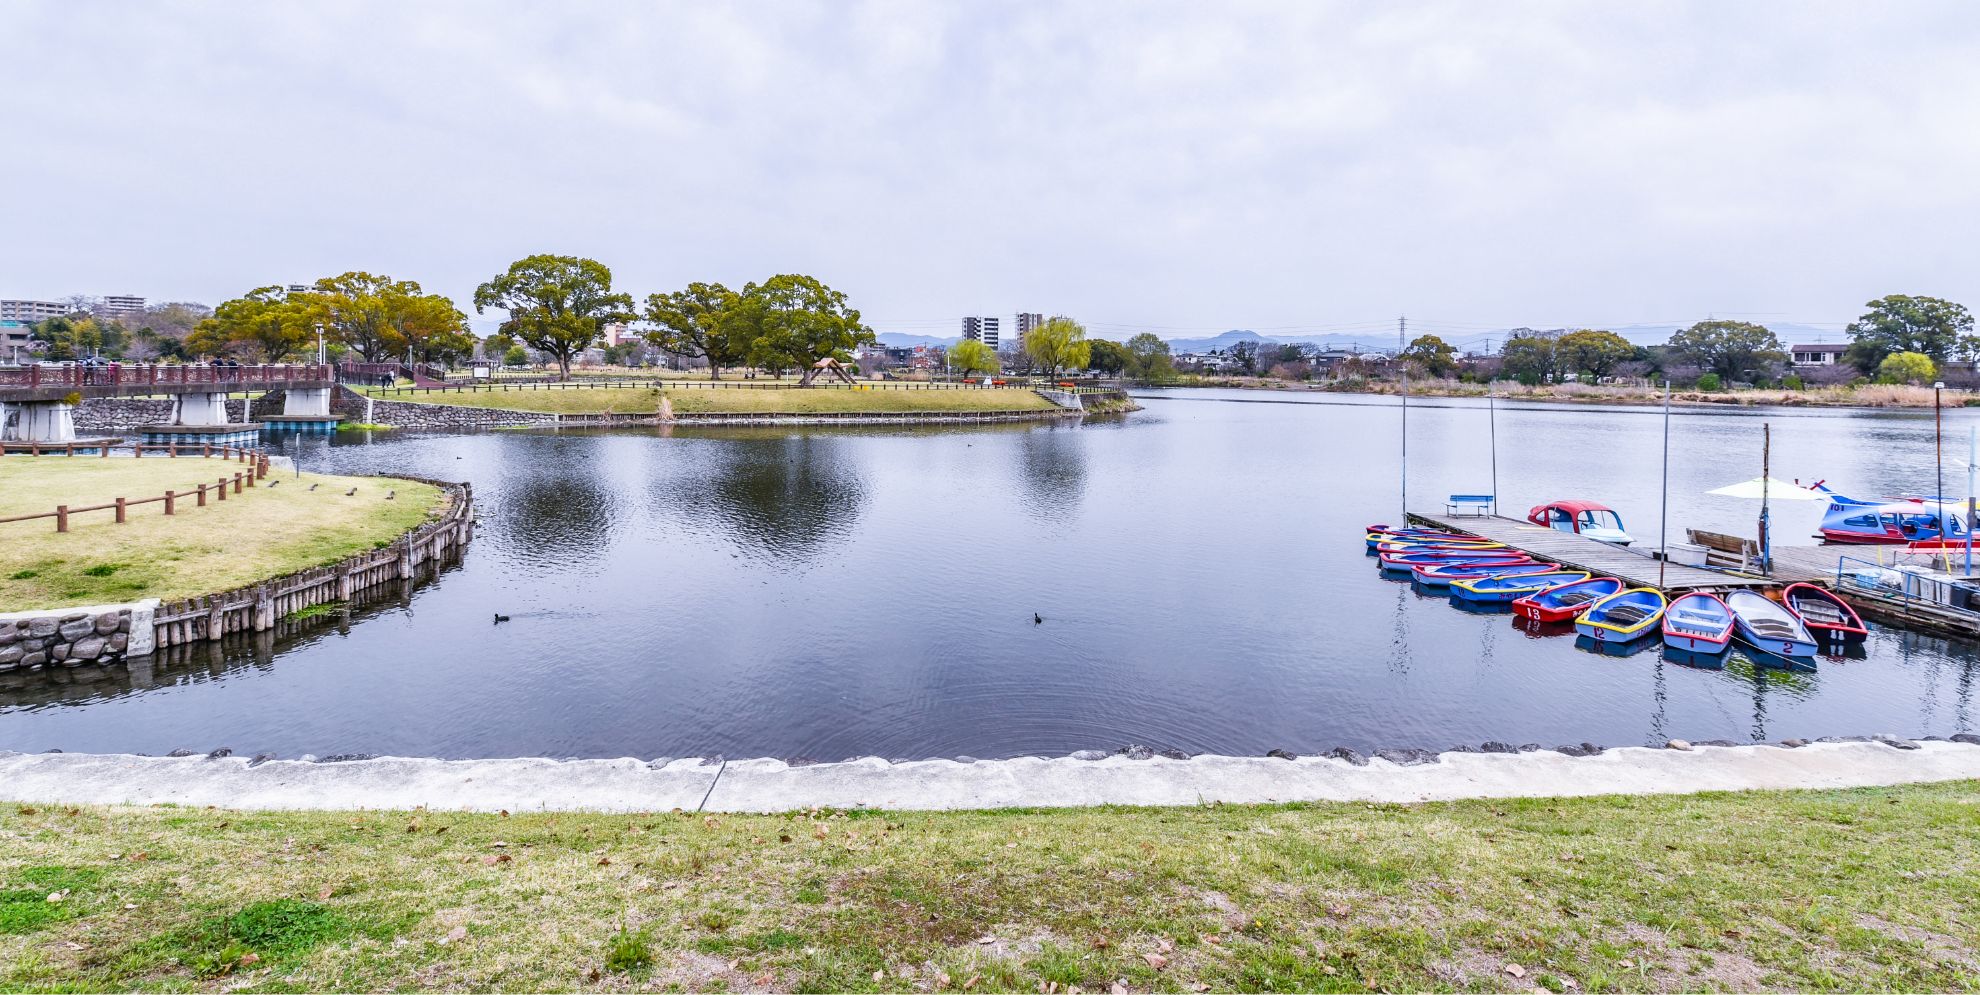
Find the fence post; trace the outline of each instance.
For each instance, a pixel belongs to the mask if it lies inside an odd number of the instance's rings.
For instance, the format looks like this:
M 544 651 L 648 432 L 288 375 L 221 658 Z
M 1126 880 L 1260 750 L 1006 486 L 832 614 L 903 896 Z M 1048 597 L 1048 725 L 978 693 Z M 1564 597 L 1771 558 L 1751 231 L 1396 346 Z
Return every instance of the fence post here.
M 107 458 L 109 451 L 109 447 L 107 444 L 99 448 L 99 457 Z
M 164 495 L 164 514 L 171 517 L 175 512 L 175 492 L 171 490 L 167 490 Z
M 244 472 L 246 480 L 246 486 L 251 487 L 255 486 L 256 476 L 253 466 Z
M 235 495 L 241 493 L 242 483 L 242 473 L 236 472 L 233 476 L 232 481 Z
M 68 530 L 68 505 L 58 505 L 56 509 L 56 521 L 57 525 L 56 532 L 65 534 Z
M 221 476 L 218 480 L 218 499 L 224 501 L 227 496 L 227 478 Z
M 202 483 L 197 486 L 197 507 L 202 507 L 206 506 L 207 485 Z
M 119 524 L 125 524 L 127 521 L 127 498 L 119 496 L 115 500 L 115 521 Z

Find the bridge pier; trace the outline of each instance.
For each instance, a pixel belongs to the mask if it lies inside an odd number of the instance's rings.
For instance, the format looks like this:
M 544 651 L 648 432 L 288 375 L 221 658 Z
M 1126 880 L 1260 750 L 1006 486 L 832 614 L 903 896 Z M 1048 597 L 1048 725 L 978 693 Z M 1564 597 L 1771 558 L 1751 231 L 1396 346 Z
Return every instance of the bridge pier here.
M 60 401 L 27 401 L 0 405 L 0 440 L 13 442 L 62 443 L 74 442 L 76 438 L 73 419 L 75 405 Z
M 330 405 L 331 389 L 327 388 L 292 388 L 285 392 L 283 416 L 293 418 L 318 418 L 327 419 L 331 417 Z
M 222 392 L 205 393 L 183 393 L 174 396 L 172 425 L 204 427 L 227 425 L 226 394 Z

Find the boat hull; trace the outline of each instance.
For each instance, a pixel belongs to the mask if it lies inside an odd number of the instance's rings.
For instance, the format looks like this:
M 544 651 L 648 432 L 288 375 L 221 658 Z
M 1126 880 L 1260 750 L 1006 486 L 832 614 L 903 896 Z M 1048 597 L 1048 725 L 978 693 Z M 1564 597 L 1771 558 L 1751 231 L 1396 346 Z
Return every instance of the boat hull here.
M 1735 627 L 1735 636 L 1741 644 L 1766 654 L 1790 658 L 1812 658 L 1819 650 L 1819 646 L 1815 641 L 1796 638 L 1780 638 L 1765 636 L 1756 633 L 1741 620 Z

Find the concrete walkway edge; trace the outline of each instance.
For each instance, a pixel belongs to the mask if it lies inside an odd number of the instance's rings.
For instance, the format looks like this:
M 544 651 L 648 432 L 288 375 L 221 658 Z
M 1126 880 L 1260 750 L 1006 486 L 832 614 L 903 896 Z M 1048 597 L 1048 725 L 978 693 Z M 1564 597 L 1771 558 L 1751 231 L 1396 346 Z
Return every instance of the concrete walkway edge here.
M 706 811 L 769 812 L 819 807 L 918 810 L 1356 800 L 1400 803 L 1490 797 L 1536 797 L 1771 789 L 1823 789 L 1980 778 L 1980 746 L 1926 740 L 1907 750 L 1880 742 L 1815 743 L 1795 749 L 1769 745 L 1673 749 L 1617 748 L 1586 758 L 1549 751 L 1512 754 L 1445 753 L 1432 763 L 1400 765 L 1378 758 L 1359 766 L 1331 758 L 1194 757 L 1188 760 L 1032 758 L 967 763 L 943 759 L 893 763 L 876 758 L 794 767 L 775 759 L 731 761 L 723 768 L 694 758 L 670 761 L 509 759 L 447 760 L 390 757 L 333 763 L 277 760 L 254 764 L 243 758 L 0 753 L 0 799 L 18 802 L 214 806 L 238 809 L 391 809 L 549 811 L 693 811 L 706 796 Z

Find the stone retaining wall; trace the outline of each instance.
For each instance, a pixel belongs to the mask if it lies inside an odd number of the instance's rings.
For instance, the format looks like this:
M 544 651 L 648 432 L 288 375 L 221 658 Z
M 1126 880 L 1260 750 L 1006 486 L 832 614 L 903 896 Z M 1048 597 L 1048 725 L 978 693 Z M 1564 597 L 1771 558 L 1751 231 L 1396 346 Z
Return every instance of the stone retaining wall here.
M 173 401 L 169 399 L 137 398 L 89 398 L 83 400 L 73 414 L 74 427 L 78 432 L 95 433 L 127 432 L 143 426 L 167 424 L 172 420 Z M 285 395 L 283 391 L 271 391 L 255 399 L 252 410 L 261 414 L 280 413 Z M 227 418 L 232 423 L 244 423 L 249 412 L 247 402 L 242 399 L 231 399 L 226 402 Z
M 365 421 L 368 399 L 371 405 L 371 421 L 407 429 L 446 431 L 537 425 L 552 426 L 558 424 L 559 416 L 553 413 L 526 412 L 368 398 L 340 384 L 333 398 L 332 409 L 352 421 Z
M 56 665 L 75 666 L 113 662 L 150 653 L 154 649 L 153 616 L 160 602 L 155 599 L 118 605 L 56 609 L 0 614 L 0 672 Z

